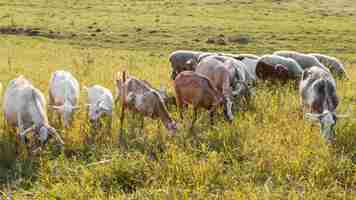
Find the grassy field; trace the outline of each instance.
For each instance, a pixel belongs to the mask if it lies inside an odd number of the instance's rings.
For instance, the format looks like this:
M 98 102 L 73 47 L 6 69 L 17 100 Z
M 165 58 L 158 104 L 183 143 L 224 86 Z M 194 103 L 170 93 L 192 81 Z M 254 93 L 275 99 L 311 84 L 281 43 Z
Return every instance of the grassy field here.
M 6 129 L 2 113 L 0 117 L 0 199 L 356 199 L 356 123 L 350 118 L 338 120 L 335 144 L 327 145 L 319 133 L 319 127 L 303 119 L 299 111 L 299 99 L 296 90 L 288 86 L 271 88 L 261 84 L 256 88 L 256 95 L 249 110 L 236 113 L 236 120 L 231 124 L 225 123 L 220 115 L 215 127 L 209 127 L 206 112 L 196 128 L 198 139 L 188 133 L 191 111 L 184 121 L 180 121 L 175 107 L 170 107 L 170 111 L 180 125 L 180 129 L 175 137 L 168 136 L 167 131 L 155 122 L 147 119 L 143 135 L 138 129 L 135 121 L 130 114 L 125 122 L 125 133 L 118 142 L 119 108 L 116 109 L 112 132 L 104 131 L 94 133 L 88 126 L 85 109 L 77 113 L 73 129 L 64 130 L 56 125 L 67 144 L 61 151 L 52 143 L 39 156 L 31 157 L 23 150 L 19 156 L 15 154 L 15 136 Z M 54 70 L 63 69 L 73 72 L 82 85 L 102 84 L 114 91 L 114 78 L 117 71 L 124 70 L 150 82 L 155 86 L 165 85 L 173 96 L 168 56 L 171 51 L 179 49 L 265 54 L 278 50 L 296 50 L 304 52 L 319 52 L 338 57 L 344 62 L 352 81 L 337 80 L 338 94 L 341 100 L 338 112 L 343 113 L 347 111 L 350 104 L 356 101 L 356 63 L 356 2 L 352 0 L 200 0 L 163 1 L 153 0 L 66 0 L 60 1 L 38 0 L 31 1 L 19 0 L 6 1 L 0 0 L 0 81 L 5 88 L 8 81 L 20 74 L 24 75 L 47 95 L 49 77 Z M 85 103 L 86 95 L 82 90 L 81 103 Z M 103 164 L 94 164 L 103 160 L 110 160 Z M 356 104 L 352 114 L 356 118 Z

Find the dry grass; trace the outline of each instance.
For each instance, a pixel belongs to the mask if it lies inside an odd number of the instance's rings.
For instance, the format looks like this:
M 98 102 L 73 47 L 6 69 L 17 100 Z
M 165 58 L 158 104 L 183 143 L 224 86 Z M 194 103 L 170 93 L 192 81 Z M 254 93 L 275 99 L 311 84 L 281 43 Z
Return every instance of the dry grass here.
M 356 123 L 350 118 L 339 120 L 337 125 L 336 144 L 327 145 L 319 133 L 319 127 L 303 119 L 300 112 L 297 91 L 290 86 L 272 88 L 262 84 L 256 88 L 256 95 L 248 111 L 236 113 L 236 120 L 231 124 L 225 123 L 220 115 L 214 128 L 208 126 L 208 116 L 202 112 L 203 119 L 196 128 L 199 137 L 195 138 L 187 131 L 191 116 L 189 111 L 185 120 L 180 122 L 180 129 L 175 137 L 169 137 L 162 125 L 159 129 L 154 121 L 147 120 L 143 135 L 137 130 L 138 126 L 130 113 L 125 125 L 125 131 L 119 144 L 118 139 L 119 109 L 117 107 L 112 131 L 93 132 L 87 123 L 85 109 L 77 113 L 73 129 L 64 130 L 56 124 L 67 145 L 60 151 L 53 143 L 38 156 L 30 157 L 24 149 L 20 155 L 15 155 L 14 134 L 5 127 L 3 116 L 0 116 L 0 198 L 27 199 L 316 199 L 353 199 L 356 194 Z M 352 80 L 356 80 L 356 73 L 352 51 L 355 43 L 351 34 L 356 31 L 351 25 L 352 16 L 330 16 L 328 20 L 330 28 L 326 29 L 325 23 L 315 28 L 297 17 L 309 16 L 308 11 L 315 10 L 312 6 L 314 1 L 306 1 L 300 5 L 292 0 L 279 4 L 274 1 L 258 1 L 250 3 L 214 1 L 203 0 L 198 3 L 190 1 L 177 2 L 173 1 L 123 1 L 113 2 L 75 1 L 57 2 L 49 9 L 45 9 L 46 1 L 35 1 L 33 8 L 21 1 L 0 4 L 14 17 L 16 25 L 42 25 L 64 31 L 88 34 L 83 28 L 91 24 L 91 19 L 100 16 L 104 19 L 101 23 L 113 24 L 112 42 L 105 42 L 101 36 L 96 40 L 87 38 L 81 35 L 77 38 L 61 40 L 22 36 L 2 36 L 0 40 L 0 81 L 5 88 L 8 81 L 22 73 L 47 95 L 49 78 L 52 72 L 58 69 L 69 70 L 78 78 L 82 86 L 99 83 L 114 91 L 114 76 L 117 71 L 123 70 L 151 82 L 155 86 L 165 85 L 174 95 L 169 78 L 170 70 L 167 56 L 171 49 L 184 48 L 229 51 L 239 50 L 248 52 L 271 53 L 274 49 L 287 48 L 300 50 L 325 52 L 343 59 Z M 223 46 L 205 43 L 206 36 L 216 35 L 220 32 L 234 33 L 235 21 L 240 30 L 245 27 L 253 42 L 245 46 L 234 44 Z M 124 44 L 117 43 L 121 38 L 116 38 L 117 30 L 130 34 L 133 27 L 152 27 L 150 8 L 156 13 L 161 12 L 161 17 L 155 28 L 166 31 L 171 37 L 152 36 L 136 34 L 126 38 Z M 341 103 L 337 110 L 342 113 L 356 100 L 356 85 L 350 81 L 338 80 L 337 85 Z M 75 12 L 66 12 L 67 18 L 62 22 L 59 17 L 63 6 L 73 7 L 77 2 Z M 255 14 L 254 6 L 275 14 L 263 18 Z M 288 6 L 295 11 L 286 19 L 287 12 L 279 7 Z M 320 21 L 325 20 L 321 14 L 315 12 L 311 20 Z M 218 27 L 201 30 L 197 27 L 211 26 L 219 23 Z M 55 13 L 54 17 L 38 15 L 43 12 Z M 174 23 L 179 16 L 183 19 L 175 24 L 180 32 L 175 32 Z M 176 108 L 171 107 L 170 112 L 178 119 Z M 198 38 L 203 38 L 197 43 L 183 43 Z M 102 160 L 111 160 L 103 164 L 89 165 Z M 86 96 L 83 90 L 80 103 L 84 104 Z M 180 8 L 184 14 L 194 13 L 183 17 L 177 12 Z M 71 18 L 77 26 L 69 27 Z M 23 15 L 13 13 L 14 10 L 23 11 Z M 128 10 L 123 9 L 122 4 L 127 4 Z M 276 35 L 269 39 L 262 39 L 266 36 Z M 277 20 L 283 24 L 276 26 Z M 310 29 L 307 34 L 303 28 Z M 355 116 L 356 106 L 352 108 Z M 171 6 L 164 10 L 166 4 Z M 311 6 L 305 9 L 302 5 Z M 228 15 L 231 19 L 225 20 Z

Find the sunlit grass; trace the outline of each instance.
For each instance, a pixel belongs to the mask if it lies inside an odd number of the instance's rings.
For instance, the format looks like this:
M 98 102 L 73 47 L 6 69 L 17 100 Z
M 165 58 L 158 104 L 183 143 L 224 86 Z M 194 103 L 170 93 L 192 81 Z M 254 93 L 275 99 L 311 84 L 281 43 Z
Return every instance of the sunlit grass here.
M 202 0 L 200 5 L 189 0 L 180 2 L 172 1 L 128 1 L 94 3 L 78 1 L 76 15 L 60 11 L 64 4 L 56 1 L 46 15 L 38 15 L 46 10 L 36 6 L 29 8 L 23 4 L 6 6 L 10 14 L 14 11 L 29 11 L 23 15 L 13 14 L 15 24 L 27 26 L 41 25 L 62 31 L 87 33 L 86 27 L 100 15 L 100 25 L 112 24 L 113 32 L 96 40 L 83 37 L 77 39 L 59 40 L 18 36 L 0 36 L 0 81 L 5 89 L 9 81 L 22 73 L 48 97 L 48 83 L 51 73 L 59 69 L 69 70 L 77 77 L 82 87 L 100 83 L 115 93 L 116 72 L 125 70 L 130 74 L 149 81 L 156 87 L 166 86 L 170 94 L 174 95 L 170 74 L 168 55 L 171 49 L 185 48 L 240 52 L 271 53 L 274 49 L 287 48 L 310 51 L 321 51 L 340 56 L 346 65 L 351 81 L 337 80 L 337 92 L 340 97 L 339 113 L 347 113 L 351 107 L 351 117 L 338 120 L 335 145 L 326 143 L 320 134 L 318 125 L 304 119 L 300 109 L 298 91 L 292 85 L 280 86 L 258 85 L 250 107 L 246 110 L 235 113 L 236 119 L 230 124 L 225 122 L 221 114 L 217 115 L 215 125 L 210 127 L 207 112 L 200 112 L 201 121 L 195 125 L 196 136 L 188 132 L 191 121 L 191 109 L 187 110 L 183 122 L 179 119 L 177 110 L 173 105 L 168 109 L 180 125 L 176 137 L 169 136 L 163 125 L 146 118 L 144 129 L 140 130 L 138 121 L 128 111 L 124 125 L 124 133 L 119 132 L 119 116 L 121 108 L 116 107 L 111 131 L 95 131 L 89 127 L 85 107 L 77 113 L 73 127 L 65 131 L 51 117 L 51 122 L 59 131 L 66 143 L 63 149 L 59 149 L 53 141 L 38 156 L 30 156 L 22 146 L 16 156 L 15 133 L 5 125 L 3 114 L 0 115 L 0 198 L 29 199 L 228 199 L 353 199 L 356 193 L 356 125 L 355 121 L 356 99 L 356 72 L 352 50 L 355 43 L 348 35 L 355 31 L 350 24 L 351 16 L 330 16 L 330 31 L 323 22 L 318 28 L 304 22 L 305 18 L 296 18 L 303 15 L 313 16 L 310 20 L 323 21 L 318 9 L 313 7 L 301 9 L 312 1 L 291 1 L 278 3 L 269 1 L 259 1 L 248 3 L 235 2 L 229 7 L 218 1 Z M 253 40 L 252 44 L 219 46 L 205 43 L 206 37 L 217 35 L 223 30 L 232 34 L 235 28 L 241 30 L 247 27 Z M 170 37 L 141 35 L 136 33 L 123 39 L 116 35 L 119 31 L 131 33 L 135 27 L 143 27 L 143 32 L 153 29 L 164 29 Z M 254 6 L 277 14 L 261 16 L 255 12 Z M 148 13 L 149 8 L 163 12 L 159 22 L 154 22 L 156 15 Z M 86 93 L 82 90 L 80 104 L 85 105 Z M 339 13 L 341 8 L 335 7 L 332 12 Z M 278 38 L 264 38 L 274 33 Z M 339 36 L 340 42 L 328 40 Z M 67 1 L 69 7 L 73 6 L 74 1 Z M 86 5 L 94 10 L 85 12 Z M 69 16 L 61 21 L 60 17 L 65 14 Z M 189 42 L 198 38 L 202 40 L 195 43 Z M 176 24 L 172 22 L 178 18 L 183 18 Z M 109 38 L 113 42 L 104 42 L 105 37 Z M 302 31 L 309 28 L 312 34 Z M 71 18 L 77 26 L 71 26 Z M 47 2 L 38 1 L 41 6 Z M 177 13 L 179 8 L 183 10 L 181 14 Z M 112 14 L 101 15 L 104 11 Z M 276 26 L 277 21 L 284 24 Z M 95 164 L 103 160 L 108 162 Z M 125 39 L 123 44 L 117 42 Z M 289 9 L 280 10 L 283 6 Z M 5 24 L 11 21 L 1 21 Z

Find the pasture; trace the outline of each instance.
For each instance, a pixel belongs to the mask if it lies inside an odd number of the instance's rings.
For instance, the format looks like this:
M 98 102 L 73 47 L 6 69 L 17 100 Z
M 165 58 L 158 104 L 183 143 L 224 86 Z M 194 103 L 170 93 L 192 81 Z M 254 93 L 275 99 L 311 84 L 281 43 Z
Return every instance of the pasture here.
M 18 0 L 10 1 L 0 0 L 0 81 L 4 88 L 10 80 L 22 73 L 48 97 L 48 83 L 52 72 L 59 69 L 70 70 L 84 87 L 97 83 L 107 87 L 115 94 L 115 77 L 117 71 L 125 70 L 129 73 L 150 82 L 156 87 L 166 86 L 170 95 L 174 95 L 170 74 L 171 70 L 168 60 L 169 53 L 178 49 L 240 53 L 269 54 L 276 50 L 294 50 L 304 52 L 319 52 L 334 56 L 342 60 L 352 80 L 337 80 L 337 92 L 341 101 L 337 112 L 346 113 L 351 105 L 352 117 L 338 120 L 335 144 L 326 144 L 319 132 L 319 126 L 303 119 L 300 109 L 298 91 L 291 85 L 270 87 L 264 84 L 258 84 L 251 108 L 234 113 L 236 117 L 232 124 L 226 123 L 221 114 L 217 116 L 216 124 L 210 128 L 207 112 L 201 112 L 202 119 L 196 125 L 196 137 L 188 132 L 191 117 L 191 108 L 182 122 L 176 108 L 170 105 L 169 110 L 180 125 L 175 137 L 168 136 L 166 128 L 147 118 L 143 133 L 138 129 L 139 125 L 128 111 L 123 134 L 118 134 L 120 107 L 115 108 L 113 127 L 111 131 L 93 131 L 88 124 L 85 107 L 76 115 L 73 128 L 65 130 L 55 124 L 66 144 L 62 150 L 51 143 L 39 156 L 29 156 L 24 147 L 19 155 L 15 155 L 15 138 L 5 125 L 2 110 L 0 114 L 0 199 L 355 199 L 356 193 L 356 67 L 356 13 L 356 2 L 349 0 L 328 1 L 318 0 L 255 0 L 183 0 L 179 1 L 133 0 L 70 0 L 56 1 L 40 0 L 30 1 Z M 85 105 L 86 93 L 82 89 L 80 103 Z

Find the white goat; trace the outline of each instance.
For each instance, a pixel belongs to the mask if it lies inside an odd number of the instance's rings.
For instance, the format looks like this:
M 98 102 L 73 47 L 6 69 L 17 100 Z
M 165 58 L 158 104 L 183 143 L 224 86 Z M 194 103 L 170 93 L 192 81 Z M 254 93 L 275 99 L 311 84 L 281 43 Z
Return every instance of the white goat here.
M 55 71 L 52 75 L 50 82 L 49 93 L 49 102 L 51 107 L 61 115 L 64 123 L 64 126 L 68 128 L 73 120 L 73 115 L 75 111 L 79 109 L 79 106 L 77 106 L 79 99 L 80 90 L 78 81 L 76 80 L 70 72 L 64 71 Z
M 99 85 L 94 85 L 94 86 L 87 88 L 89 87 L 84 87 L 84 88 L 87 92 L 88 93 L 87 106 L 89 106 L 89 113 L 90 121 L 92 122 L 96 122 L 101 116 L 106 115 L 111 117 L 112 115 L 114 100 L 113 96 L 110 90 L 106 88 Z
M 23 76 L 20 76 L 10 82 L 5 92 L 4 99 L 3 108 L 6 120 L 9 125 L 15 127 L 19 128 L 19 135 L 22 142 L 26 143 L 26 136 L 29 132 L 34 131 L 35 135 L 41 143 L 41 145 L 45 144 L 49 138 L 50 135 L 55 137 L 61 144 L 65 144 L 54 128 L 50 126 L 48 121 L 47 114 L 45 109 L 46 105 L 45 99 L 43 94 L 36 88 Z

